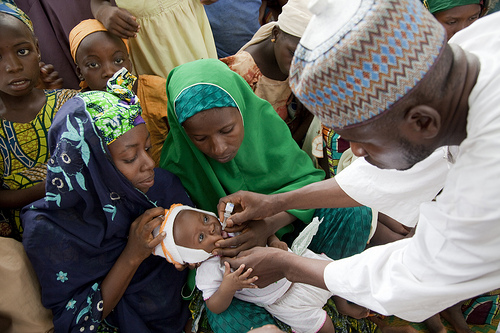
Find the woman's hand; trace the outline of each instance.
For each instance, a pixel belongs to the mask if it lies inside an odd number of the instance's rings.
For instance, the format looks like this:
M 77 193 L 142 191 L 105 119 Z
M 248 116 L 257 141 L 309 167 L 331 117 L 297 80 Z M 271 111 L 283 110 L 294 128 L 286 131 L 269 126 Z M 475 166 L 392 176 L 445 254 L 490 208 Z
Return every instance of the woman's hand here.
M 227 256 L 231 257 L 236 255 L 241 251 L 249 249 L 258 246 L 266 246 L 268 237 L 274 232 L 274 228 L 263 220 L 248 221 L 245 225 L 239 226 L 241 229 L 241 234 L 216 242 L 216 249 L 212 253 L 216 255 Z M 226 232 L 236 232 L 231 228 L 226 228 Z
M 161 224 L 163 220 L 164 209 L 160 207 L 156 207 L 148 210 L 138 217 L 131 225 L 127 245 L 101 284 L 101 291 L 103 299 L 103 311 L 102 320 L 111 312 L 121 299 L 140 264 L 151 255 L 153 250 L 165 237 L 165 233 L 160 233 L 157 237 L 153 237 L 152 230 Z
M 200 266 L 201 263 L 188 263 L 182 264 L 176 263 L 174 264 L 175 268 L 179 271 L 182 271 L 186 269 L 187 268 L 192 269 L 190 270 L 195 269 Z
M 98 9 L 95 16 L 106 28 L 110 32 L 118 37 L 123 38 L 136 37 L 137 33 L 141 27 L 137 22 L 135 17 L 125 9 L 114 6 L 107 4 L 102 4 Z
M 153 237 L 152 231 L 164 221 L 164 209 L 160 207 L 156 207 L 148 210 L 140 216 L 131 224 L 128 241 L 123 253 L 126 255 L 132 263 L 138 266 L 144 260 L 151 255 L 153 250 L 166 236 L 165 232 L 160 233 L 157 237 Z
M 231 257 L 236 255 L 241 251 L 250 249 L 256 246 L 266 246 L 268 238 L 281 228 L 293 222 L 296 218 L 292 215 L 286 212 L 280 212 L 280 213 L 262 220 L 253 220 L 246 223 L 241 231 L 239 235 L 216 242 L 216 249 L 212 253 L 216 255 L 228 256 Z M 232 232 L 234 227 L 229 227 L 224 231 Z

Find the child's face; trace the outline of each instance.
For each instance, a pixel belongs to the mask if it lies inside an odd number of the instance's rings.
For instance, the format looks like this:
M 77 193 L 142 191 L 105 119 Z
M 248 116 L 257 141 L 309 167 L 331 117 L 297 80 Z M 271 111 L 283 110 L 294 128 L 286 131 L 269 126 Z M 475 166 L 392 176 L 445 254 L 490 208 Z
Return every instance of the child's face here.
M 132 184 L 136 188 L 145 193 L 154 185 L 154 162 L 148 152 L 151 146 L 149 134 L 145 124 L 139 124 L 118 138 L 108 146 L 113 162 L 118 169 Z
M 280 30 L 276 36 L 276 40 L 274 48 L 275 57 L 281 72 L 286 75 L 289 75 L 291 64 L 295 51 L 300 40 L 300 38 L 288 34 Z
M 192 210 L 181 210 L 176 217 L 173 230 L 174 240 L 176 244 L 188 248 L 205 250 L 206 252 L 211 253 L 215 248 L 215 243 L 223 238 L 221 234 L 222 232 L 222 228 L 218 219 L 212 215 Z
M 91 34 L 84 38 L 78 47 L 76 55 L 77 70 L 81 76 L 86 82 L 91 90 L 98 90 L 105 91 L 107 81 L 119 70 L 124 67 L 130 72 L 132 69 L 132 64 L 129 58 L 126 46 L 121 39 L 105 31 L 100 31 Z
M 39 51 L 37 41 L 29 29 L 23 22 L 16 18 L 5 14 L 0 14 L 0 91 L 2 95 L 4 94 L 12 96 L 24 96 L 31 92 L 33 88 L 37 85 L 40 73 L 39 62 Z
M 230 161 L 235 157 L 244 137 L 244 130 L 242 118 L 238 109 L 234 107 L 222 107 L 202 111 L 187 119 L 183 124 L 183 126 L 188 136 L 197 148 L 206 155 L 215 160 L 221 163 L 226 163 Z

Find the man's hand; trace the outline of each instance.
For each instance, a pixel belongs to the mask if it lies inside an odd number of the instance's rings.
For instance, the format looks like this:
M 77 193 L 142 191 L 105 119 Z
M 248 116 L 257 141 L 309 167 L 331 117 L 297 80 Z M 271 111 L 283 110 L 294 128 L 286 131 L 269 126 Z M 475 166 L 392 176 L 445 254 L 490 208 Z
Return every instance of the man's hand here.
M 230 202 L 234 204 L 235 207 L 234 212 L 236 212 L 227 219 L 228 226 L 231 226 L 253 220 L 260 220 L 274 215 L 281 210 L 274 208 L 274 195 L 266 195 L 253 192 L 243 191 L 239 191 L 220 199 L 218 205 L 218 214 L 220 219 L 223 220 L 226 203 Z
M 228 258 L 224 257 L 220 260 L 227 261 L 233 269 L 240 267 L 243 263 L 247 268 L 253 268 L 252 276 L 256 275 L 259 279 L 255 283 L 260 289 L 285 277 L 290 281 L 304 283 L 316 286 L 320 288 L 327 289 L 324 279 L 324 272 L 327 265 L 332 262 L 330 260 L 314 259 L 299 256 L 291 252 L 269 247 L 257 247 L 242 252 L 237 256 L 233 258 Z
M 253 269 L 251 276 L 257 276 L 260 278 L 255 283 L 260 289 L 285 277 L 285 271 L 282 258 L 287 255 L 295 256 L 292 253 L 275 248 L 263 247 L 254 247 L 252 249 L 240 252 L 237 257 L 231 258 L 224 257 L 222 260 L 228 262 L 234 270 L 244 265 Z

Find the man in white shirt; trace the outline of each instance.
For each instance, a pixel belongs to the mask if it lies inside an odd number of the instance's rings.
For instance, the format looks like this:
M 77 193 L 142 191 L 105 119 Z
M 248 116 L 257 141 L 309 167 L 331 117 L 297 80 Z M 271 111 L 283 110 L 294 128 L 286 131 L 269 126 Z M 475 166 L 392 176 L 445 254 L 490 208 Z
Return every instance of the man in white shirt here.
M 488 15 L 454 36 L 448 46 L 444 30 L 417 0 L 317 0 L 310 6 L 314 15 L 295 54 L 290 77 L 293 91 L 308 109 L 350 142 L 353 153 L 381 169 L 407 170 L 442 146 L 459 146 L 459 153 L 447 176 L 443 190 L 434 202 L 424 202 L 420 207 L 419 223 L 413 237 L 385 245 L 371 248 L 355 256 L 329 263 L 303 258 L 279 250 L 258 248 L 243 252 L 235 259 L 225 258 L 234 267 L 243 263 L 253 268 L 261 287 L 284 276 L 291 281 L 308 283 L 328 289 L 337 295 L 383 314 L 393 314 L 411 321 L 421 321 L 460 301 L 500 287 L 500 178 L 497 171 L 500 164 L 500 24 L 500 14 Z M 221 199 L 220 208 L 227 202 L 239 203 L 244 210 L 230 218 L 227 225 L 274 214 L 278 211 L 299 208 L 339 207 L 360 204 L 344 193 L 334 178 L 290 192 L 271 196 L 240 192 Z

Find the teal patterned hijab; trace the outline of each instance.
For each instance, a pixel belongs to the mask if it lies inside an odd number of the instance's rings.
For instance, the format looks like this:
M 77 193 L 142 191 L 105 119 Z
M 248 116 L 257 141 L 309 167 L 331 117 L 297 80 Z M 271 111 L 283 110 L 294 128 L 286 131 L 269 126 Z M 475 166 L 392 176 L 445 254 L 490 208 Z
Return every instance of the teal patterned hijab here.
M 184 89 L 179 95 L 175 101 L 175 108 L 179 123 L 181 126 L 183 122 L 189 118 L 202 111 L 214 108 L 229 107 L 238 107 L 234 100 L 226 91 L 215 85 L 207 83 L 209 84 L 199 84 L 190 86 Z
M 442 11 L 450 9 L 455 7 L 467 5 L 472 4 L 479 4 L 483 9 L 483 0 L 422 0 L 425 7 L 433 14 Z
M 22 10 L 17 7 L 13 1 L 7 1 L 1 0 L 0 3 L 0 13 L 4 13 L 15 17 L 25 23 L 32 32 L 34 32 L 32 21 L 30 19 Z
M 91 116 L 96 127 L 102 136 L 106 144 L 110 144 L 119 137 L 134 127 L 144 122 L 141 116 L 142 110 L 137 96 L 133 93 L 132 88 L 137 78 L 124 68 L 116 72 L 113 76 L 107 83 L 107 91 L 91 91 L 78 94 L 85 102 L 87 110 Z

